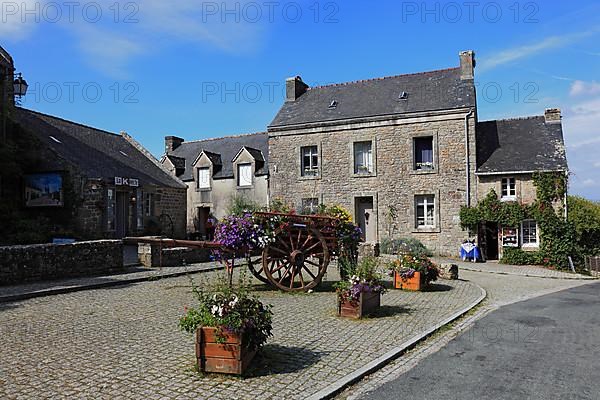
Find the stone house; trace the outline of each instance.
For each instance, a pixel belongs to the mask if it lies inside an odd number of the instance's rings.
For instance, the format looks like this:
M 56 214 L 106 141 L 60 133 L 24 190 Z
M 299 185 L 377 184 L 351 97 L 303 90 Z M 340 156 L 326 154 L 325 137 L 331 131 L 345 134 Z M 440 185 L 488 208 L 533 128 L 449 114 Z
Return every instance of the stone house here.
M 147 234 L 161 234 L 172 237 L 185 237 L 185 214 L 186 188 L 185 184 L 169 174 L 151 154 L 126 133 L 115 134 L 30 110 L 16 107 L 11 116 L 15 124 L 15 130 L 29 137 L 31 145 L 27 151 L 36 158 L 35 165 L 28 165 L 20 181 L 24 187 L 22 205 L 28 214 L 56 214 L 58 209 L 72 209 L 70 213 L 63 212 L 64 216 L 59 223 L 69 227 L 69 231 L 82 238 L 117 238 Z
M 363 231 L 363 240 L 376 243 L 384 238 L 414 237 L 439 254 L 457 255 L 460 243 L 469 236 L 460 226 L 460 207 L 476 205 L 481 196 L 486 194 L 487 185 L 501 185 L 504 177 L 524 181 L 534 171 L 556 164 L 552 169 L 566 169 L 564 151 L 547 159 L 548 146 L 562 146 L 562 131 L 559 136 L 560 117 L 551 113 L 558 122 L 546 123 L 543 118 L 531 118 L 536 123 L 530 129 L 521 124 L 499 121 L 501 136 L 510 142 L 523 133 L 534 136 L 541 130 L 547 134 L 531 140 L 543 141 L 552 138 L 552 145 L 530 147 L 528 157 L 533 161 L 517 165 L 518 171 L 497 170 L 498 174 L 490 174 L 495 159 L 503 157 L 504 146 L 494 146 L 494 134 L 488 129 L 495 121 L 478 123 L 474 78 L 475 60 L 473 51 L 464 51 L 459 54 L 460 65 L 454 68 L 310 88 L 299 76 L 286 80 L 286 100 L 269 127 L 270 196 L 285 201 L 304 211 L 309 211 L 319 204 L 337 203 L 347 208 Z M 505 125 L 514 125 L 509 131 L 517 131 L 516 136 L 503 136 Z M 517 144 L 506 150 L 514 153 Z M 528 189 L 523 189 L 520 196 L 525 196 Z
M 266 133 L 251 134 L 193 141 L 189 141 L 173 136 L 166 136 L 165 141 L 165 154 L 161 160 L 164 166 L 187 185 L 187 231 L 193 236 L 203 238 L 207 236 L 207 225 L 210 218 L 222 219 L 236 197 L 243 198 L 264 207 L 269 204 L 268 189 L 269 184 L 268 147 L 268 137 Z
M 64 235 L 78 239 L 116 238 L 146 234 L 163 234 L 175 237 L 185 237 L 185 215 L 186 185 L 168 172 L 150 153 L 126 133 L 116 134 L 16 106 L 12 88 L 14 65 L 9 53 L 0 48 L 0 73 L 3 85 L 3 128 L 0 165 L 0 224 L 3 228 L 2 243 L 40 242 Z
M 555 172 L 568 174 L 568 168 L 561 121 L 561 111 L 557 109 L 546 109 L 544 115 L 510 119 L 479 122 L 477 126 L 477 183 L 478 197 L 483 199 L 492 189 L 497 193 L 501 201 L 514 201 L 529 205 L 536 201 L 536 190 L 532 176 L 536 172 Z M 495 259 L 502 256 L 502 250 L 507 247 L 520 247 L 524 250 L 538 250 L 540 242 L 540 232 L 535 220 L 526 220 L 516 227 L 508 226 L 504 227 L 488 221 L 478 229 L 478 242 L 483 249 L 487 259 Z M 566 215 L 566 198 L 554 204 L 556 211 Z

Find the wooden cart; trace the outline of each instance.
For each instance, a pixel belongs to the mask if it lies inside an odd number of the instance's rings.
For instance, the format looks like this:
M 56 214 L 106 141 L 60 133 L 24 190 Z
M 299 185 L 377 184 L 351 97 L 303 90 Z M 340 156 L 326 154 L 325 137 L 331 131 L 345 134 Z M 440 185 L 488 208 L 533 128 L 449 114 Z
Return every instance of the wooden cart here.
M 280 218 L 286 222 L 275 232 L 275 241 L 266 246 L 263 250 L 259 267 L 251 262 L 248 267 L 256 278 L 281 290 L 288 291 L 306 291 L 315 287 L 320 283 L 326 271 L 331 258 L 337 254 L 337 230 L 339 219 L 323 216 L 258 212 L 254 214 L 260 218 Z
M 337 237 L 338 219 L 325 216 L 303 215 L 263 212 L 256 212 L 255 216 L 266 221 L 271 218 L 276 218 L 282 222 L 274 233 L 274 240 L 263 249 L 261 259 L 253 261 L 250 253 L 242 249 L 231 249 L 217 242 L 145 238 L 127 238 L 125 243 L 146 243 L 157 244 L 163 247 L 183 247 L 209 249 L 215 253 L 215 258 L 221 261 L 231 276 L 235 263 L 236 258 L 245 258 L 250 272 L 259 280 L 283 291 L 306 291 L 312 289 L 320 283 L 326 271 L 331 258 L 337 255 L 338 249 Z

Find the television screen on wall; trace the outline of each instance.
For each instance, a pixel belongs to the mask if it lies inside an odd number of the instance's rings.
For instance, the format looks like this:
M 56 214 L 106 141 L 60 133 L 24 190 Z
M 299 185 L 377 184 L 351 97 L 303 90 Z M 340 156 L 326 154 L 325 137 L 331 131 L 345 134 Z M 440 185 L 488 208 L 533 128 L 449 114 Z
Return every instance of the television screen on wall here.
M 62 175 L 59 173 L 38 173 L 38 174 L 25 175 L 25 203 L 26 207 L 59 207 L 64 205 L 63 194 L 63 186 Z

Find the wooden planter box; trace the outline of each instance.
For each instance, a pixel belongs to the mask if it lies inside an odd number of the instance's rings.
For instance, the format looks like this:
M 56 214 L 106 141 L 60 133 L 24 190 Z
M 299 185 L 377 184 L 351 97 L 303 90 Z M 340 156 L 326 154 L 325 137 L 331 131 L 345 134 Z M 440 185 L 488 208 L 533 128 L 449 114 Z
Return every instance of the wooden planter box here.
M 236 334 L 230 334 L 224 333 L 226 343 L 217 343 L 216 336 L 217 328 L 203 327 L 196 330 L 196 356 L 198 367 L 202 372 L 232 374 L 241 375 L 248 367 L 251 361 L 256 354 L 256 350 L 249 351 L 243 344 L 240 336 Z
M 420 291 L 427 285 L 421 279 L 421 272 L 415 272 L 412 278 L 405 279 L 401 278 L 400 274 L 394 270 L 394 288 L 399 289 L 414 291 Z
M 357 303 L 349 301 L 338 300 L 338 316 L 359 319 L 366 315 L 370 314 L 378 308 L 380 307 L 381 295 L 380 293 L 361 293 L 359 300 Z

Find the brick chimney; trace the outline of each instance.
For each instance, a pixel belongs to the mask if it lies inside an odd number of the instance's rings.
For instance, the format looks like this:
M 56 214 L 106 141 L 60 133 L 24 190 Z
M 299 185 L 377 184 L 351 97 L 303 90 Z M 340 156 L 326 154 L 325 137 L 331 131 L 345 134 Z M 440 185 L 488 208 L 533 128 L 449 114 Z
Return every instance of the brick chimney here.
M 165 139 L 165 151 L 167 154 L 173 151 L 179 147 L 184 141 L 182 138 L 174 136 L 166 136 Z
M 301 95 L 305 93 L 309 86 L 303 82 L 300 76 L 290 78 L 286 79 L 286 101 L 292 102 L 298 99 Z
M 561 112 L 560 108 L 549 108 L 547 109 L 546 109 L 544 114 L 545 118 L 545 121 L 547 124 L 552 123 L 560 123 L 561 121 Z
M 470 50 L 466 50 L 468 51 L 463 51 L 459 53 L 460 60 L 461 78 L 463 80 L 474 80 L 474 71 L 476 64 L 474 51 Z

